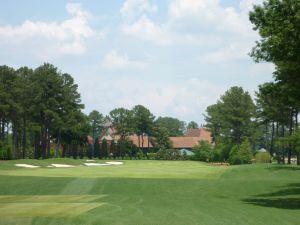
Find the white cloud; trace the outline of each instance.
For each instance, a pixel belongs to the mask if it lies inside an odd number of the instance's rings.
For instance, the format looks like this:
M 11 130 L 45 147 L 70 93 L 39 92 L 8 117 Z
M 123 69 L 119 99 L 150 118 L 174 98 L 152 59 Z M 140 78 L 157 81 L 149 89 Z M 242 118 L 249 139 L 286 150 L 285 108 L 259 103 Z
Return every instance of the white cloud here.
M 179 23 L 180 24 L 193 24 L 196 29 L 201 30 L 219 32 L 225 32 L 242 35 L 248 35 L 252 33 L 250 23 L 248 17 L 248 12 L 250 8 L 251 10 L 252 3 L 256 3 L 260 1 L 256 0 L 244 0 L 240 2 L 240 10 L 236 9 L 232 7 L 224 7 L 220 5 L 220 0 L 175 0 L 170 2 L 169 7 L 169 19 L 174 26 Z
M 133 22 L 129 23 L 124 20 L 121 29 L 124 33 L 133 37 L 159 45 L 167 45 L 174 44 L 186 45 L 192 42 L 196 44 L 197 42 L 212 48 L 215 53 L 215 47 L 219 47 L 218 52 L 222 52 L 222 49 L 232 48 L 225 45 L 232 44 L 237 46 L 242 45 L 246 42 L 253 42 L 257 37 L 253 30 L 248 18 L 248 13 L 254 4 L 262 3 L 262 0 L 242 0 L 240 3 L 240 8 L 238 9 L 231 7 L 224 7 L 220 4 L 220 0 L 174 0 L 169 2 L 168 7 L 168 15 L 167 20 L 161 23 L 156 23 L 147 16 L 146 15 L 142 15 Z M 217 42 L 212 41 L 210 37 L 214 37 Z
M 142 39 L 143 40 L 153 42 L 160 45 L 166 45 L 171 44 L 172 40 L 169 33 L 163 27 L 158 25 L 151 21 L 148 17 L 144 15 L 139 20 L 134 23 L 130 25 L 123 25 L 121 28 L 124 33 L 131 36 Z
M 143 69 L 146 67 L 146 63 L 139 61 L 129 60 L 127 54 L 122 54 L 115 50 L 111 50 L 110 52 L 106 54 L 104 58 L 102 63 L 102 67 L 103 67 L 110 70 L 131 69 Z
M 182 81 L 171 81 L 167 83 L 163 83 L 159 81 L 146 81 L 141 78 L 129 77 L 120 77 L 111 82 L 109 77 L 97 77 L 98 80 L 92 84 L 88 80 L 90 79 L 84 79 L 81 87 L 83 90 L 83 101 L 94 108 L 87 108 L 87 112 L 93 109 L 101 109 L 102 113 L 107 114 L 111 110 L 117 107 L 124 107 L 129 109 L 138 104 L 141 104 L 150 109 L 152 113 L 157 116 L 172 116 L 187 121 L 194 120 L 199 122 L 203 122 L 203 118 L 202 113 L 205 112 L 206 107 L 216 102 L 220 95 L 224 93 L 227 88 L 213 83 L 206 80 L 202 80 L 197 78 L 193 78 Z M 97 95 L 97 90 L 101 90 L 106 95 Z
M 218 64 L 219 63 L 226 63 L 231 61 L 235 61 L 245 59 L 249 59 L 249 58 L 248 54 L 251 48 L 249 44 L 250 43 L 236 42 L 227 45 L 216 50 L 205 53 L 197 58 L 197 61 L 204 63 Z
M 134 18 L 136 16 L 146 13 L 153 13 L 157 12 L 158 9 L 156 5 L 155 4 L 151 4 L 148 0 L 126 0 L 120 10 L 122 16 L 130 18 Z
M 27 51 L 38 57 L 50 58 L 54 56 L 58 56 L 68 54 L 76 54 L 74 55 L 83 54 L 86 50 L 85 40 L 96 34 L 88 24 L 88 22 L 91 17 L 90 13 L 82 9 L 81 4 L 69 3 L 65 7 L 71 17 L 71 18 L 61 22 L 48 22 L 26 20 L 21 25 L 15 26 L 8 25 L 0 27 L 0 46 L 2 45 L 8 48 L 19 49 L 18 47 L 22 46 Z

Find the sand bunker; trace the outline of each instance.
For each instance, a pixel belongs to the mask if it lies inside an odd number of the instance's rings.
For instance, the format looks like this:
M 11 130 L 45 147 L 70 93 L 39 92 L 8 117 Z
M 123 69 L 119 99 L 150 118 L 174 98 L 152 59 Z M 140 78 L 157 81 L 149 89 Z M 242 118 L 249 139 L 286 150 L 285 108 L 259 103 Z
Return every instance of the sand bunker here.
M 106 162 L 107 164 L 114 165 L 122 165 L 124 163 L 122 162 Z
M 95 160 L 85 160 L 88 162 L 95 162 Z
M 87 166 L 109 166 L 112 164 L 108 164 L 104 163 L 106 164 L 100 163 L 83 163 Z
M 18 167 L 31 168 L 38 168 L 41 166 L 36 166 L 28 164 L 16 164 L 14 165 Z
M 63 164 L 50 164 L 54 167 L 58 168 L 62 168 L 75 167 L 73 165 Z

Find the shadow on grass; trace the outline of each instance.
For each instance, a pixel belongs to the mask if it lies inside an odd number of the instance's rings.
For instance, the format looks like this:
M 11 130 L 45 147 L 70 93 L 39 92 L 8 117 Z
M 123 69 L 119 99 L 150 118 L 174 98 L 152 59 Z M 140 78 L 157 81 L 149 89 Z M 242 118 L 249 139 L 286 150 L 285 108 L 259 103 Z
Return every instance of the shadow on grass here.
M 256 195 L 252 197 L 245 199 L 241 200 L 248 204 L 251 204 L 265 207 L 269 207 L 285 209 L 300 209 L 300 183 L 292 183 L 294 184 L 290 184 L 283 189 L 278 191 L 264 194 Z

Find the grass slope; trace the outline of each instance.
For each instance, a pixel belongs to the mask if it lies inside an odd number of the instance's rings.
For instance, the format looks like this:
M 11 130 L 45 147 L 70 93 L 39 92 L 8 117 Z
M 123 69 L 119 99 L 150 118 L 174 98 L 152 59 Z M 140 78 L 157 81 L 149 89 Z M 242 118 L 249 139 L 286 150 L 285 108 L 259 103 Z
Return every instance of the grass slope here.
M 123 224 L 134 225 L 172 225 L 239 225 L 243 224 L 256 225 L 294 225 L 299 224 L 300 216 L 300 168 L 291 166 L 263 165 L 253 165 L 226 167 L 219 167 L 197 162 L 147 161 L 125 161 L 123 166 L 93 167 L 81 166 L 84 161 L 64 159 L 39 161 L 35 160 L 24 160 L 4 162 L 0 162 L 0 224 L 8 225 L 13 224 L 88 224 L 119 225 Z M 44 166 L 38 169 L 15 168 L 14 163 L 25 163 Z M 45 168 L 52 163 L 60 163 L 78 165 L 74 168 Z

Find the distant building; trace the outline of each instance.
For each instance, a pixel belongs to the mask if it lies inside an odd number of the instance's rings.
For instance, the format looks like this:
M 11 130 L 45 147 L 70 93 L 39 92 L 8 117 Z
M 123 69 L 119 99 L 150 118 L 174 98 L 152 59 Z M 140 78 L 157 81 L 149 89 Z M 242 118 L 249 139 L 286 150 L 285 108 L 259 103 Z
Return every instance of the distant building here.
M 171 137 L 170 136 L 170 141 L 171 141 L 174 149 L 183 149 L 190 150 L 195 146 L 202 140 L 209 141 L 207 142 L 212 143 L 212 139 L 211 134 L 207 129 L 203 128 L 199 128 L 195 129 L 189 129 L 186 134 L 185 136 Z M 115 128 L 110 124 L 107 124 L 107 125 L 99 136 L 99 143 L 101 144 L 105 138 L 109 146 L 112 142 L 116 143 L 120 140 L 120 136 L 117 132 Z M 141 149 L 145 149 L 154 148 L 154 146 L 152 142 L 154 140 L 146 135 L 142 137 L 135 134 L 126 136 L 127 140 L 131 141 L 134 145 L 141 148 Z M 93 138 L 89 136 L 88 139 L 88 143 L 91 144 L 93 143 Z
M 211 132 L 210 132 L 205 128 L 198 128 L 194 129 L 189 129 L 186 134 L 185 136 L 175 137 L 170 137 L 171 142 L 172 142 L 174 150 L 175 149 L 191 149 L 195 146 L 202 140 L 207 141 L 210 143 L 212 143 L 212 141 Z

